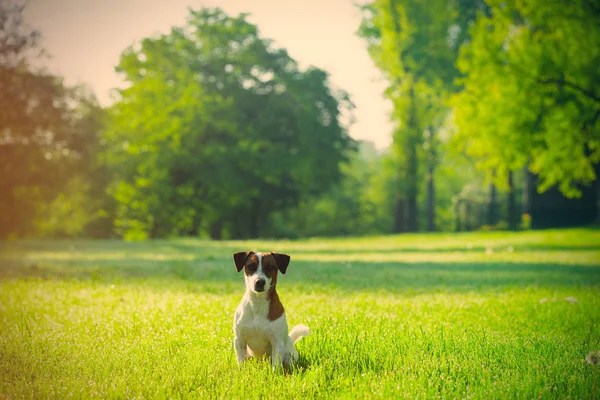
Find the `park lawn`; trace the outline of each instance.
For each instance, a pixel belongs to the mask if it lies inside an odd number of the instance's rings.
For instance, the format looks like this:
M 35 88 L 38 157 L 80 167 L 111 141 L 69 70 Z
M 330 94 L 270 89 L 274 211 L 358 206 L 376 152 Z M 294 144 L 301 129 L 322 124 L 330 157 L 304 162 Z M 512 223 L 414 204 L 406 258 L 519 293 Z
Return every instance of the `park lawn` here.
M 600 387 L 600 365 L 596 371 L 584 359 L 589 350 L 600 350 L 600 229 L 572 229 L 508 233 L 420 234 L 396 236 L 288 241 L 215 242 L 192 239 L 161 240 L 133 243 L 106 240 L 14 241 L 0 243 L 0 398 L 302 398 L 592 398 L 594 379 Z M 232 317 L 244 290 L 242 276 L 235 273 L 231 252 L 248 249 L 286 251 L 293 258 L 287 273 L 279 278 L 278 291 L 286 309 L 289 324 L 306 323 L 313 332 L 297 344 L 301 362 L 290 375 L 273 373 L 268 362 L 252 360 L 240 368 L 236 365 L 232 342 Z

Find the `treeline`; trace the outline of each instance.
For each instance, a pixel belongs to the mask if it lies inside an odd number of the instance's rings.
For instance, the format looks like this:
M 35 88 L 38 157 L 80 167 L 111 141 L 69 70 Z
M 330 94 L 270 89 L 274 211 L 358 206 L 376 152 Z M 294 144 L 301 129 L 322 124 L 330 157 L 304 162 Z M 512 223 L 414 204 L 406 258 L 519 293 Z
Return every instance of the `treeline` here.
M 567 3 L 468 1 L 434 1 L 378 0 L 362 8 L 364 15 L 359 33 L 368 43 L 369 52 L 390 83 L 385 95 L 393 102 L 395 127 L 392 147 L 380 154 L 370 142 L 357 142 L 348 136 L 354 107 L 347 93 L 331 84 L 327 72 L 313 67 L 302 70 L 288 53 L 260 35 L 244 14 L 232 18 L 218 9 L 191 10 L 186 24 L 125 49 L 116 68 L 126 84 L 113 105 L 103 109 L 85 87 L 68 87 L 61 79 L 33 66 L 40 35 L 22 27 L 22 5 L 0 4 L 0 238 L 39 236 L 64 237 L 115 237 L 137 239 L 177 236 L 195 236 L 217 238 L 290 237 L 375 234 L 423 230 L 503 229 L 530 225 L 528 213 L 534 189 L 558 187 L 565 196 L 576 197 L 597 178 L 593 167 L 600 161 L 600 94 L 596 93 L 600 62 L 600 12 L 585 0 Z
M 563 196 L 575 198 L 589 192 L 583 204 L 588 216 L 573 220 L 591 222 L 597 213 L 596 190 L 587 190 L 596 180 L 600 158 L 600 67 L 600 8 L 597 3 L 589 0 L 559 1 L 529 0 L 464 0 L 458 1 L 376 0 L 362 8 L 364 17 L 359 32 L 367 42 L 370 54 L 389 82 L 386 94 L 394 106 L 392 119 L 397 123 L 390 158 L 398 172 L 399 180 L 395 187 L 396 198 L 396 231 L 413 231 L 422 226 L 418 218 L 423 205 L 427 210 L 427 229 L 436 230 L 437 192 L 448 175 L 448 154 L 461 154 L 471 160 L 491 185 L 488 190 L 479 180 L 466 181 L 454 201 L 457 229 L 472 229 L 486 219 L 493 225 L 502 220 L 512 228 L 532 222 L 523 214 L 535 211 L 537 226 L 544 226 L 553 213 L 570 214 L 568 205 L 556 200 L 562 209 L 548 207 L 547 201 L 535 202 L 536 192 L 558 187 Z M 496 205 L 501 192 L 506 194 L 505 212 L 500 213 Z

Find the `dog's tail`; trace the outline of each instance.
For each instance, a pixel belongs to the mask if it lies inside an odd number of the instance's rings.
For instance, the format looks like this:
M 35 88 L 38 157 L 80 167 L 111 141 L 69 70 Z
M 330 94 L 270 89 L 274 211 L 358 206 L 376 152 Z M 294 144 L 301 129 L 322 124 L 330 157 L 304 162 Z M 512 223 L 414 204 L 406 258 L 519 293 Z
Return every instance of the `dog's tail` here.
M 309 335 L 310 334 L 310 330 L 307 326 L 303 324 L 299 324 L 299 325 L 294 326 L 290 332 L 289 336 L 294 344 L 302 338 Z

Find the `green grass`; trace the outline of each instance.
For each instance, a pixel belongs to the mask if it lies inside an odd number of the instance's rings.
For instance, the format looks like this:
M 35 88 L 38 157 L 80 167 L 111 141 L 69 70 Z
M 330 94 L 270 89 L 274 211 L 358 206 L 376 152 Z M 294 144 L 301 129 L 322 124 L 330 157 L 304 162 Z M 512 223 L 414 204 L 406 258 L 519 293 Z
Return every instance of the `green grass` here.
M 17 241 L 0 243 L 0 398 L 309 398 L 591 398 L 594 378 L 598 381 L 600 374 L 584 361 L 588 350 L 600 350 L 600 229 L 576 229 L 513 233 L 429 234 L 381 237 L 292 241 L 219 242 L 183 239 L 128 243 L 116 241 Z M 293 257 L 287 274 L 279 278 L 278 290 L 286 309 L 289 324 L 307 323 L 313 334 L 299 342 L 300 364 L 290 375 L 273 373 L 268 362 L 252 360 L 240 368 L 236 365 L 232 342 L 232 315 L 243 293 L 243 278 L 235 272 L 231 252 L 250 249 L 284 251 Z

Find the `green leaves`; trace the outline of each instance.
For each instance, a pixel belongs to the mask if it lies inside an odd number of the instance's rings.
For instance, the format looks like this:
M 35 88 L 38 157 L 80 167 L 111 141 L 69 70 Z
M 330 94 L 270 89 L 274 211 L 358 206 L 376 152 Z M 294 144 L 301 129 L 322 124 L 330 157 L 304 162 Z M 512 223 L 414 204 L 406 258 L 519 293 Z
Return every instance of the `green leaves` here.
M 330 90 L 327 73 L 316 68 L 300 71 L 284 49 L 275 49 L 270 41 L 260 38 L 256 27 L 245 20 L 245 15 L 230 17 L 218 9 L 191 10 L 187 26 L 172 29 L 170 34 L 143 40 L 140 45 L 126 50 L 117 69 L 130 86 L 121 91 L 121 100 L 112 107 L 113 124 L 105 136 L 110 145 L 109 159 L 118 178 L 113 190 L 119 203 L 121 234 L 135 237 L 209 233 L 214 238 L 226 233 L 235 237 L 258 236 L 257 225 L 265 224 L 270 213 L 298 204 L 302 197 L 322 193 L 340 177 L 340 165 L 352 143 L 340 118 L 353 108 L 345 93 Z
M 463 11 L 471 11 L 476 6 L 470 2 L 456 4 L 442 0 L 429 1 L 425 3 L 412 0 L 376 0 L 370 4 L 361 7 L 363 18 L 358 34 L 367 40 L 369 52 L 374 62 L 390 83 L 384 94 L 393 102 L 392 120 L 397 124 L 393 136 L 393 160 L 397 173 L 396 183 L 390 189 L 397 200 L 397 220 L 404 219 L 400 215 L 405 214 L 409 215 L 407 227 L 396 229 L 413 231 L 417 229 L 417 199 L 423 180 L 423 170 L 427 169 L 428 176 L 433 180 L 433 171 L 439 162 L 439 141 L 437 134 L 449 114 L 448 97 L 457 88 L 454 81 L 458 74 L 456 62 L 460 45 L 466 38 L 464 33 L 470 21 Z M 430 220 L 433 220 L 433 183 L 428 186 Z M 405 198 L 408 204 L 405 212 L 403 204 Z
M 468 154 L 476 157 L 482 169 L 499 171 L 498 180 L 506 180 L 506 171 L 521 169 L 530 161 L 530 170 L 541 177 L 539 190 L 543 191 L 556 184 L 567 197 L 579 196 L 577 185 L 591 183 L 595 178 L 593 163 L 598 162 L 597 142 L 600 134 L 597 115 L 600 115 L 600 96 L 595 87 L 600 78 L 600 50 L 600 19 L 585 1 L 548 3 L 532 0 L 526 2 L 490 2 L 490 15 L 480 17 L 472 29 L 473 40 L 463 48 L 458 66 L 466 76 L 462 81 L 465 89 L 453 99 L 459 132 L 455 139 L 461 142 Z
M 18 2 L 1 2 L 0 7 L 0 211 L 0 238 L 29 235 L 41 231 L 39 218 L 55 211 L 60 217 L 71 216 L 78 221 L 64 231 L 72 231 L 71 227 L 81 222 L 83 212 L 76 212 L 67 204 L 51 204 L 57 197 L 64 200 L 63 191 L 74 193 L 78 190 L 69 181 L 77 177 L 82 170 L 94 170 L 93 156 L 98 132 L 102 123 L 102 114 L 93 95 L 82 87 L 67 87 L 60 78 L 30 65 L 31 58 L 44 53 L 38 45 L 40 33 L 27 28 L 22 21 L 23 5 Z M 73 195 L 70 200 L 83 205 L 81 196 Z M 46 226 L 41 228 L 43 232 L 52 222 L 47 221 Z M 80 185 L 80 193 L 88 189 Z

